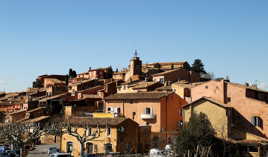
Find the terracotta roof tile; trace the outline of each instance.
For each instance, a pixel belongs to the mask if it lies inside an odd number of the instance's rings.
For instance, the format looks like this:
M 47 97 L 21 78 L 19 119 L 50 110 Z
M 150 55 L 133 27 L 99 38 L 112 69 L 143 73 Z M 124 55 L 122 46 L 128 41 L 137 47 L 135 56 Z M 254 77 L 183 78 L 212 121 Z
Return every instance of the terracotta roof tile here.
M 42 102 L 45 102 L 49 100 L 58 99 L 64 97 L 68 95 L 67 91 L 66 93 L 64 93 L 56 95 L 49 97 L 42 98 L 42 99 L 38 101 Z
M 183 70 L 181 69 L 173 69 L 171 70 L 170 70 L 159 73 L 152 75 L 153 77 L 160 76 L 164 76 L 164 75 L 176 72 Z
M 182 65 L 186 63 L 186 61 L 182 61 L 184 62 L 158 62 L 146 64 L 143 64 L 143 66 L 153 65 L 157 64 L 164 65 L 172 65 L 170 64 L 177 65 Z
M 144 82 L 140 82 L 136 84 L 133 88 L 134 89 L 148 88 L 148 87 L 158 84 L 158 82 L 148 82 L 142 81 Z
M 105 100 L 127 100 L 144 99 L 159 99 L 163 97 L 167 96 L 171 94 L 171 92 L 139 92 L 137 93 L 119 93 L 106 97 Z
M 130 119 L 122 118 L 121 117 L 115 118 L 95 118 L 79 117 L 71 117 L 69 120 L 70 123 L 76 125 L 81 126 L 85 125 L 90 126 L 114 126 L 114 127 L 118 126 L 127 120 L 131 120 Z M 138 125 L 135 121 L 134 123 L 136 123 Z
M 30 123 L 34 123 L 39 122 L 46 119 L 50 118 L 50 116 L 41 116 L 36 118 L 30 119 L 29 119 L 23 122 Z

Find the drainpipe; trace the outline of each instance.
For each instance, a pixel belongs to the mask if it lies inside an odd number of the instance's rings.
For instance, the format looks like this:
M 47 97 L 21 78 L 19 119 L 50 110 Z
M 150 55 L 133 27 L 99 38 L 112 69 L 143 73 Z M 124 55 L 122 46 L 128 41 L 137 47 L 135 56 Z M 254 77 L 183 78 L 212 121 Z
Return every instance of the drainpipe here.
M 125 105 L 125 100 L 123 100 L 123 115 L 125 118 L 125 108 L 124 103 Z
M 167 121 L 168 123 L 167 117 L 168 113 L 167 112 L 168 112 L 167 107 L 167 102 L 168 96 L 166 96 L 166 129 L 165 128 L 166 132 L 166 145 L 167 143 L 167 135 L 168 137 L 167 132 Z

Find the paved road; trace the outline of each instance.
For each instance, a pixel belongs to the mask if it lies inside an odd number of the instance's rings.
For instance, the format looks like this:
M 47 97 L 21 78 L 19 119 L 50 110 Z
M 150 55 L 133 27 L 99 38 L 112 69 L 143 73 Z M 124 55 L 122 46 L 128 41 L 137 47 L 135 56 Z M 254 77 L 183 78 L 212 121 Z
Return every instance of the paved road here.
M 28 157 L 48 157 L 48 153 L 47 155 L 48 149 L 50 147 L 59 147 L 55 144 L 51 145 L 47 145 L 43 144 L 44 145 L 36 145 L 35 149 L 34 150 L 29 152 L 27 156 Z

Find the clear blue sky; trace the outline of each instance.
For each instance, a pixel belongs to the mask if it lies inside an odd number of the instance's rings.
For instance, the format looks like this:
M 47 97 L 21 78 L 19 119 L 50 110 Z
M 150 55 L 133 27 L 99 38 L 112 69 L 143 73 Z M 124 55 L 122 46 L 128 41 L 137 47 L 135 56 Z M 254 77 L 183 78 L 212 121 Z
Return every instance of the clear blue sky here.
M 13 91 L 26 89 L 38 75 L 47 74 L 66 74 L 69 68 L 75 69 L 78 73 L 86 71 L 90 67 L 99 67 L 111 65 L 115 68 L 127 67 L 129 59 L 133 56 L 133 51 L 137 49 L 143 62 L 174 61 L 182 61 L 187 60 L 190 64 L 196 58 L 202 59 L 208 72 L 213 72 L 218 77 L 228 75 L 232 81 L 243 83 L 247 81 L 252 82 L 258 79 L 260 86 L 267 88 L 268 80 L 267 76 L 268 72 L 268 0 L 198 0 L 192 1 L 184 0 L 58 0 L 0 0 L 0 90 Z

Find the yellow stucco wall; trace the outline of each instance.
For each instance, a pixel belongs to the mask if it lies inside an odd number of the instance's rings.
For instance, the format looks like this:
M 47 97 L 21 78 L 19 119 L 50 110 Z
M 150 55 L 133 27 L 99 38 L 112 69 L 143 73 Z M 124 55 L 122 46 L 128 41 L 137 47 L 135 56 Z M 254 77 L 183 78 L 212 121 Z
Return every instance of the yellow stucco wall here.
M 174 89 L 175 93 L 181 97 L 184 98 L 184 87 L 179 84 L 174 83 L 174 84 L 171 85 L 171 88 Z
M 105 151 L 104 144 L 109 143 L 113 144 L 112 145 L 112 150 L 113 152 L 117 152 L 117 128 L 111 128 L 111 134 L 108 136 L 106 132 L 106 128 L 100 128 L 100 132 L 99 136 L 93 139 L 92 138 L 92 136 L 88 136 L 88 139 L 92 139 L 93 140 L 89 140 L 88 142 L 93 144 L 93 153 L 104 153 Z M 73 150 L 72 155 L 75 157 L 79 157 L 80 155 L 80 144 L 76 138 L 75 137 L 68 134 L 64 134 L 62 137 L 61 144 L 61 148 L 63 152 L 67 152 L 67 142 L 73 142 Z M 85 131 L 85 129 L 81 128 L 79 128 L 78 131 L 80 135 L 83 135 Z M 98 129 L 96 128 L 92 128 L 92 132 L 94 132 Z M 84 147 L 86 150 L 86 143 Z M 86 151 L 87 150 L 83 151 L 86 152 Z
M 114 114 L 110 113 L 93 113 L 93 118 L 114 118 Z
M 65 116 L 72 116 L 72 106 L 65 106 L 64 111 Z
M 228 120 L 227 113 L 226 109 L 223 108 L 208 101 L 206 101 L 201 104 L 189 106 L 188 108 L 184 108 L 183 113 L 185 122 L 188 122 L 190 118 L 192 112 L 198 113 L 198 114 L 202 112 L 202 113 L 206 114 L 211 123 L 212 127 L 215 129 L 216 135 L 217 137 L 224 138 L 228 138 Z

